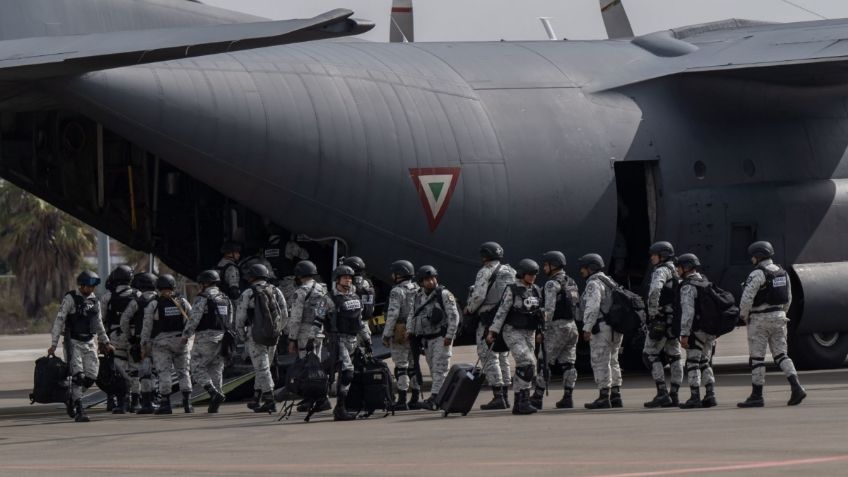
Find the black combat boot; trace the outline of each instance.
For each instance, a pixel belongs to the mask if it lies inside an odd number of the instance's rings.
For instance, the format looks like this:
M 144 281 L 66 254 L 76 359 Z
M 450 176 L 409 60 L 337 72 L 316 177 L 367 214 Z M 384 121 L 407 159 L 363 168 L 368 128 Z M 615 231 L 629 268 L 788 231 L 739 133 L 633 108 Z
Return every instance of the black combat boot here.
M 90 420 L 86 414 L 85 409 L 81 401 L 82 400 L 76 400 L 74 403 L 75 414 L 74 417 L 75 422 L 89 422 Z
M 708 408 L 717 406 L 717 402 L 715 397 L 714 388 L 714 384 L 706 384 L 705 387 L 706 392 L 704 398 L 701 402 L 701 407 Z
M 194 409 L 191 402 L 191 391 L 182 391 L 182 405 L 185 413 L 193 413 Z
M 481 405 L 480 408 L 482 410 L 493 410 L 508 409 L 509 405 L 504 397 L 504 393 L 505 387 L 497 386 L 493 386 L 492 389 L 493 395 L 493 399 L 488 403 Z
M 573 392 L 573 388 L 565 388 L 563 398 L 555 403 L 555 407 L 559 409 L 568 409 L 573 408 L 573 398 L 572 396 Z
M 276 412 L 276 406 L 273 395 L 273 392 L 267 392 L 262 394 L 262 405 L 252 410 L 256 413 L 266 413 L 271 414 Z
M 139 413 L 137 412 L 141 409 L 140 402 L 140 395 L 137 393 L 131 393 L 130 408 L 130 412 L 133 413 Z
M 691 396 L 686 402 L 679 404 L 680 409 L 690 409 L 703 407 L 700 396 L 700 388 L 697 386 L 690 386 Z
M 155 415 L 168 415 L 172 414 L 171 402 L 168 396 L 162 396 L 159 401 L 159 407 L 154 412 Z
M 667 407 L 671 406 L 672 401 L 664 382 L 656 382 L 657 394 L 651 401 L 643 403 L 645 408 L 652 408 Z
M 671 390 L 669 394 L 669 398 L 671 399 L 671 403 L 667 405 L 663 405 L 662 407 L 679 407 L 679 401 L 678 394 L 680 385 L 672 383 Z
M 584 404 L 585 409 L 607 409 L 611 408 L 610 395 L 610 388 L 602 388 L 599 393 L 599 397 L 593 402 Z
M 255 409 L 260 406 L 260 401 L 262 393 L 262 391 L 260 390 L 255 390 L 254 392 L 253 399 L 246 404 L 247 408 L 252 410 Z
M 789 400 L 787 404 L 789 406 L 794 406 L 800 404 L 807 395 L 806 391 L 801 385 L 798 379 L 798 375 L 793 374 L 787 378 L 791 386 L 791 395 Z
M 154 412 L 153 405 L 153 392 L 145 392 L 141 394 L 141 406 L 137 413 L 138 414 L 151 414 Z
M 408 410 L 419 410 L 423 409 L 420 399 L 420 389 L 411 389 L 411 398 L 407 404 Z
M 503 400 L 505 407 L 504 409 L 508 409 L 510 408 L 509 395 L 509 385 L 505 385 L 501 387 L 501 392 L 503 399 Z
M 530 402 L 529 389 L 524 389 L 514 394 L 514 402 L 512 410 L 512 414 L 523 415 L 532 414 L 538 411 Z
M 621 397 L 620 386 L 612 386 L 610 394 L 610 403 L 612 408 L 623 408 L 623 402 Z
M 334 421 L 351 421 L 356 419 L 356 414 L 348 412 L 346 408 L 346 404 L 347 392 L 338 391 L 336 400 L 337 399 L 335 408 L 333 410 L 333 415 Z
M 421 402 L 421 408 L 425 410 L 434 411 L 438 410 L 438 409 L 434 401 L 434 397 L 431 393 L 431 396 L 425 399 Z
M 538 410 L 542 410 L 543 406 L 543 397 L 544 399 L 545 388 L 539 387 L 537 386 L 534 391 L 533 395 L 529 399 L 531 405 Z
M 752 384 L 752 392 L 750 396 L 743 402 L 737 404 L 737 406 L 741 408 L 764 407 L 764 401 L 762 393 L 763 391 L 763 386 L 761 385 Z
M 406 401 L 406 397 L 407 391 L 401 390 L 397 390 L 397 399 L 393 406 L 393 411 L 405 411 L 409 410 L 409 408 Z
M 207 384 L 204 388 L 210 396 L 209 405 L 208 403 L 207 413 L 217 413 L 221 403 L 225 402 L 225 395 L 221 394 L 212 384 Z M 261 397 L 261 391 L 259 395 Z
M 126 410 L 126 394 L 117 395 L 116 403 L 116 407 L 112 411 L 113 414 L 125 414 Z
M 107 396 L 106 407 L 107 412 L 111 412 L 115 409 L 116 405 L 116 396 L 112 394 L 108 394 Z

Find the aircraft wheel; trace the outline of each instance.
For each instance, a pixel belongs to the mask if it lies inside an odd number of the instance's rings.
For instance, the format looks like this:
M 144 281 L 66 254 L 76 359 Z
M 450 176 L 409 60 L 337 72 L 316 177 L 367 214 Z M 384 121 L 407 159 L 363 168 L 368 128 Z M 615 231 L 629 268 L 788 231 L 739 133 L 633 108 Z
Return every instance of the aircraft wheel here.
M 808 334 L 789 333 L 789 350 L 790 356 L 797 367 L 803 369 L 818 369 L 839 367 L 843 365 L 848 355 L 848 333 L 832 332 L 823 332 Z

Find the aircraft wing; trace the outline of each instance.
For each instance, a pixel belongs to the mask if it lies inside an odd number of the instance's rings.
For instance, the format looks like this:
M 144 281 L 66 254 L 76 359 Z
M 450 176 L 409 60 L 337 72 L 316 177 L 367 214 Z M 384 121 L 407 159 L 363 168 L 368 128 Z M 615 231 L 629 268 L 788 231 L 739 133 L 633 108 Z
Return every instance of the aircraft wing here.
M 345 9 L 336 9 L 309 19 L 301 19 L 179 28 L 154 29 L 53 37 L 38 37 L 0 41 L 0 81 L 27 80 L 82 73 L 92 71 L 256 48 L 360 34 L 374 28 L 374 23 L 350 18 L 353 12 Z
M 740 20 L 727 20 L 649 34 L 632 39 L 632 43 L 646 52 L 642 59 L 625 66 L 616 77 L 597 85 L 596 90 L 605 90 L 671 75 L 690 74 L 718 74 L 731 75 L 772 82 L 799 84 L 822 84 L 845 83 L 848 78 L 848 19 L 840 19 L 786 24 L 773 24 Z

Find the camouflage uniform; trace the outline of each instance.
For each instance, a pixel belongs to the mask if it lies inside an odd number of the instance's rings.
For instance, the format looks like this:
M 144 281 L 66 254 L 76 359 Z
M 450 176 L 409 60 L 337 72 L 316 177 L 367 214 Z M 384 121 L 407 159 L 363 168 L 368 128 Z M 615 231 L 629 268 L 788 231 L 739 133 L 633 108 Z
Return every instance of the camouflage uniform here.
M 786 314 L 791 304 L 791 286 L 787 274 L 785 286 L 790 300 L 784 305 L 775 306 L 765 303 L 754 306 L 756 296 L 766 284 L 766 276 L 762 269 L 766 268 L 773 272 L 780 269 L 771 259 L 761 261 L 745 282 L 740 303 L 740 316 L 747 324 L 747 333 L 753 384 L 762 386 L 765 382 L 765 354 L 770 347 L 775 362 L 788 378 L 797 374 L 793 362 L 787 353 L 787 327 L 788 319 Z
M 73 401 L 81 399 L 83 394 L 96 380 L 99 369 L 99 362 L 97 352 L 97 344 L 94 339 L 95 334 L 100 345 L 111 344 L 102 322 L 100 305 L 93 293 L 87 296 L 82 295 L 77 289 L 66 294 L 63 298 L 51 332 L 52 345 L 57 347 L 60 337 L 65 335 L 66 327 L 70 328 L 70 342 L 65 342 L 65 353 L 69 368 L 69 373 L 72 377 L 71 395 Z
M 320 357 L 322 349 L 322 342 L 324 338 L 323 328 L 326 315 L 326 301 L 324 297 L 327 293 L 326 286 L 312 279 L 307 279 L 295 290 L 289 321 L 289 339 L 297 342 L 299 358 L 304 358 L 307 353 L 307 345 L 311 342 L 315 353 Z
M 695 326 L 696 310 L 695 306 L 698 294 L 698 288 L 688 282 L 693 281 L 705 281 L 704 277 L 699 272 L 694 272 L 685 277 L 680 289 L 681 321 L 681 336 L 689 337 L 686 361 L 686 367 L 689 385 L 692 389 L 701 387 L 702 380 L 709 390 L 715 382 L 714 374 L 710 362 L 716 337 L 706 333 Z
M 496 260 L 488 261 L 478 272 L 466 308 L 481 317 L 481 321 L 478 325 L 476 333 L 477 353 L 490 386 L 508 388 L 511 383 L 511 372 L 509 361 L 508 352 L 493 352 L 489 354 L 489 346 L 486 342 L 486 333 L 491 322 L 486 323 L 482 316 L 490 316 L 489 320 L 493 319 L 506 287 L 515 282 L 515 270 L 507 264 L 502 264 Z M 493 273 L 500 267 L 498 274 L 489 288 L 489 282 Z
M 173 300 L 160 295 L 158 299 L 150 302 L 145 309 L 141 338 L 142 347 L 149 349 L 152 344 L 152 356 L 153 362 L 159 374 L 159 394 L 164 398 L 170 395 L 172 391 L 172 386 L 170 368 L 173 367 L 178 377 L 180 390 L 184 392 L 192 392 L 192 386 L 190 372 L 190 345 L 182 342 L 185 319 L 183 313 L 188 313 L 191 307 L 185 298 L 173 296 Z M 169 330 L 171 319 L 175 322 L 173 326 L 176 330 Z M 166 331 L 159 331 L 160 325 Z
M 612 290 L 604 282 L 601 277 L 612 280 L 602 272 L 598 272 L 587 278 L 586 287 L 581 298 L 583 314 L 583 331 L 592 333 L 590 344 L 591 362 L 595 381 L 599 389 L 603 390 L 622 386 L 622 377 L 618 357 L 623 338 L 622 334 L 613 331 L 603 318 L 610 310 L 612 303 Z
M 398 390 L 405 392 L 411 387 L 415 390 L 419 390 L 420 386 L 415 376 L 412 360 L 411 344 L 407 341 L 400 343 L 394 339 L 396 327 L 400 325 L 406 326 L 409 316 L 413 311 L 413 302 L 415 294 L 420 287 L 410 280 L 406 280 L 393 287 L 390 293 L 386 314 L 386 321 L 383 333 L 383 340 L 391 340 L 391 356 L 394 363 Z
M 371 281 L 367 278 L 361 275 L 355 275 L 353 278 L 353 285 L 359 295 L 363 307 L 362 320 L 366 323 L 366 327 L 368 327 L 368 323 L 373 317 L 375 301 L 375 290 Z M 365 343 L 360 342 L 358 346 L 365 346 Z
M 556 272 L 544 286 L 545 319 L 546 323 L 544 335 L 545 350 L 547 355 L 547 363 L 542 365 L 555 366 L 560 366 L 563 371 L 563 385 L 566 391 L 573 390 L 577 377 L 577 370 L 574 366 L 576 361 L 576 350 L 579 334 L 575 320 L 577 316 L 580 297 L 576 283 L 561 270 Z M 571 310 L 572 319 L 565 318 L 565 313 L 557 307 L 566 307 L 570 303 L 574 305 Z M 545 388 L 544 375 L 540 374 L 537 378 L 537 390 Z M 563 294 L 567 294 L 567 298 L 560 298 Z
M 533 309 L 534 306 L 540 318 L 542 313 L 539 307 L 541 303 L 541 292 L 536 285 L 526 285 L 522 280 L 517 283 L 505 289 L 502 300 L 489 330 L 495 334 L 502 333 L 505 342 L 513 355 L 516 365 L 516 374 L 514 384 L 514 391 L 525 391 L 530 389 L 533 385 L 537 363 L 535 353 L 535 344 L 536 324 L 531 328 L 524 326 L 517 326 L 513 318 L 517 310 Z
M 681 359 L 682 351 L 679 341 L 679 324 L 674 321 L 673 299 L 674 299 L 672 287 L 676 285 L 679 279 L 673 263 L 669 261 L 656 266 L 653 271 L 647 300 L 648 318 L 649 328 L 652 320 L 665 321 L 667 329 L 663 336 L 658 338 L 647 336 L 643 351 L 646 363 L 651 368 L 652 376 L 658 388 L 665 389 L 665 379 L 664 364 L 659 355 L 664 352 L 670 366 L 672 390 L 672 399 L 676 399 L 676 393 L 683 379 L 683 363 Z
M 196 383 L 205 388 L 210 385 L 220 392 L 223 385 L 223 372 L 225 360 L 221 355 L 221 344 L 224 334 L 224 329 L 232 329 L 233 313 L 232 304 L 225 294 L 216 286 L 212 286 L 205 289 L 196 297 L 183 332 L 183 336 L 195 339 L 191 352 L 192 374 Z
M 411 335 L 420 340 L 432 378 L 431 397 L 437 395 L 444 382 L 450 367 L 450 361 L 452 354 L 452 345 L 445 346 L 445 337 L 453 341 L 458 330 L 460 318 L 454 295 L 444 287 L 439 287 L 429 292 L 421 287 L 414 296 L 413 311 L 407 318 L 407 330 Z M 442 318 L 434 323 L 431 319 L 438 316 L 440 311 Z
M 151 300 L 155 300 L 157 295 L 155 291 L 144 291 L 137 298 L 129 303 L 121 316 L 120 327 L 123 336 L 127 337 L 127 340 L 137 340 L 140 344 L 141 338 L 144 310 L 140 308 L 140 303 L 147 303 Z M 129 374 L 133 382 L 131 389 L 137 389 L 141 393 L 152 393 L 154 388 L 152 377 L 152 365 L 150 356 L 138 362 L 129 352 L 129 357 L 128 364 Z M 133 319 L 138 315 L 138 321 Z M 146 361 L 146 366 L 141 365 Z
M 127 389 L 134 395 L 139 394 L 138 363 L 134 360 L 130 360 L 128 334 L 124 332 L 121 325 L 123 312 L 139 296 L 139 292 L 127 285 L 118 285 L 114 291 L 106 291 L 100 300 L 101 310 L 105 310 L 106 317 L 104 323 L 111 342 L 115 348 L 114 356 L 116 365 L 127 378 Z M 119 301 L 129 300 L 122 310 Z
M 243 292 L 238 302 L 236 314 L 236 330 L 241 341 L 245 342 L 248 351 L 256 374 L 254 389 L 266 393 L 274 390 L 274 384 L 271 371 L 271 363 L 276 363 L 276 346 L 267 346 L 254 342 L 251 327 L 255 307 L 254 288 L 269 285 L 266 280 L 258 280 Z M 271 284 L 276 300 L 280 307 L 279 313 L 280 319 L 275 329 L 282 330 L 288 323 L 288 309 L 283 292 Z M 270 302 L 268 306 L 274 306 Z
M 332 332 L 338 339 L 338 359 L 340 375 L 339 386 L 339 391 L 346 394 L 349 388 L 353 377 L 354 367 L 352 360 L 352 356 L 359 342 L 366 344 L 370 347 L 371 341 L 370 329 L 362 319 L 361 314 L 364 308 L 355 286 L 351 286 L 349 291 L 345 292 L 334 285 L 330 294 L 325 295 L 326 305 L 330 319 L 330 328 Z

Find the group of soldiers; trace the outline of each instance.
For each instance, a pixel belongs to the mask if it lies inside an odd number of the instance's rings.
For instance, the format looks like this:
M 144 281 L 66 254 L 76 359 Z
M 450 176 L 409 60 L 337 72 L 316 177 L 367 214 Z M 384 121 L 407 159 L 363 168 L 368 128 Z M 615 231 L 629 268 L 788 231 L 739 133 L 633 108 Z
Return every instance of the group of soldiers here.
M 81 397 L 98 376 L 98 350 L 113 357 L 127 381 L 128 393 L 107 397 L 112 413 L 171 414 L 172 368 L 177 376 L 184 412 L 190 413 L 193 384 L 201 386 L 210 394 L 208 413 L 216 413 L 224 399 L 223 370 L 237 338 L 244 342 L 256 373 L 254 398 L 247 406 L 255 412 L 276 412 L 271 365 L 276 363 L 276 339 L 269 341 L 253 331 L 255 316 L 271 317 L 271 329 L 287 333 L 288 352 L 303 358 L 312 351 L 318 355 L 329 333 L 338 343 L 335 420 L 352 420 L 355 416 L 347 411 L 346 400 L 354 374 L 352 356 L 357 347 L 371 349 L 370 319 L 374 311 L 374 285 L 365 277 L 365 263 L 358 257 L 346 257 L 333 272 L 330 287 L 318 281 L 317 265 L 305 259 L 296 263 L 290 280 L 277 280 L 268 261 L 242 261 L 240 245 L 229 241 L 222 248 L 222 258 L 216 268 L 204 271 L 196 278 L 201 290 L 192 304 L 177 294 L 174 276 L 134 273 L 127 265 L 118 266 L 109 276 L 106 293 L 98 300 L 94 292 L 101 278 L 87 270 L 77 276 L 78 289 L 65 294 L 52 330 L 51 356 L 63 335 L 72 385 L 67 412 L 78 422 L 88 422 Z M 439 283 L 437 269 L 429 264 L 416 269 L 408 260 L 398 260 L 389 267 L 393 284 L 386 306 L 382 342 L 390 348 L 398 390 L 393 410 L 436 409 L 435 400 L 449 372 L 453 343 L 461 328 L 475 330 L 478 358 L 494 396 L 481 409 L 509 409 L 509 387 L 513 387 L 513 414 L 533 414 L 542 408 L 550 370 L 562 375 L 564 393 L 555 408 L 573 408 L 578 339 L 588 340 L 598 398 L 584 405 L 588 409 L 622 407 L 622 378 L 618 359 L 623 337 L 607 323 L 617 283 L 604 273 L 604 258 L 592 252 L 579 258 L 579 271 L 586 284 L 581 296 L 576 282 L 565 273 L 566 257 L 560 250 L 544 253 L 541 267 L 532 259 L 522 259 L 514 269 L 503 261 L 504 249 L 496 242 L 485 242 L 479 249 L 482 264 L 463 309 L 452 293 Z M 648 250 L 653 268 L 647 293 L 646 340 L 643 355 L 655 381 L 658 393 L 644 407 L 712 407 L 717 405 L 710 359 L 716 338 L 698 328 L 697 285 L 705 282 L 698 257 L 690 253 L 676 257 L 671 243 L 658 241 Z M 787 273 L 772 261 L 773 247 L 767 242 L 755 242 L 749 249 L 754 269 L 746 280 L 739 308 L 742 320 L 747 323 L 753 389 L 740 407 L 761 407 L 767 347 L 793 388 L 788 405 L 798 405 L 806 395 L 787 352 L 786 335 L 791 292 Z M 430 396 L 423 400 L 418 356 L 423 354 L 433 377 Z M 302 402 L 298 410 L 318 412 L 332 409 L 328 395 L 318 402 Z M 691 397 L 681 404 L 677 396 L 686 371 Z M 549 278 L 542 288 L 535 284 L 541 270 Z M 670 366 L 670 390 L 665 381 L 665 365 Z M 159 400 L 154 399 L 154 376 L 158 379 Z M 510 354 L 515 363 L 514 380 L 510 366 Z

